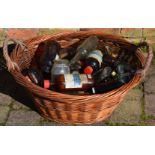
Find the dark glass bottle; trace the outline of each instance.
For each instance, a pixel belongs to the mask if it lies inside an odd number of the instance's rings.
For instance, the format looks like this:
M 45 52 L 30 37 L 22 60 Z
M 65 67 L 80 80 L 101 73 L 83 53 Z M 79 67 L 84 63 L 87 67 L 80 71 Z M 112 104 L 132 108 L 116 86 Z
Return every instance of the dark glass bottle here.
M 91 52 L 90 52 L 87 57 L 85 64 L 84 73 L 86 74 L 90 74 L 94 73 L 100 69 L 101 67 L 103 54 L 102 53 L 100 50 L 95 50 Z
M 131 68 L 129 64 L 123 63 L 125 64 L 121 63 L 122 64 L 118 64 L 116 68 L 118 75 L 117 79 L 119 79 L 117 80 L 123 84 L 128 83 L 134 75 L 136 71 L 135 69 Z
M 71 65 L 80 60 L 85 59 L 89 52 L 95 50 L 98 44 L 98 40 L 97 36 L 92 36 L 88 37 L 80 46 L 78 46 L 76 54 L 73 58 L 72 60 L 71 58 L 70 65 Z
M 119 87 L 123 85 L 124 84 L 128 83 L 133 77 L 136 71 L 135 69 L 131 68 L 129 64 L 125 63 L 121 63 L 116 66 L 116 71 L 111 73 L 112 76 L 109 76 L 109 78 L 104 78 L 107 80 L 100 80 L 100 82 L 97 86 L 96 84 L 95 91 L 97 93 L 101 93 L 105 92 L 110 91 Z
M 23 74 L 27 79 L 35 84 L 41 86 L 42 88 L 44 84 L 43 83 L 43 76 L 41 72 L 36 69 L 27 69 L 23 71 Z
M 121 85 L 122 87 L 122 83 L 112 79 L 110 80 L 109 80 L 106 82 L 99 83 L 101 84 L 96 87 L 95 88 L 95 92 L 98 93 L 104 93 L 115 89 L 120 87 Z
M 106 47 L 107 53 L 113 58 L 115 59 L 119 56 L 120 52 L 120 47 L 117 46 L 112 44 L 113 45 L 107 46 Z
M 53 62 L 56 58 L 58 55 L 58 53 L 60 49 L 60 44 L 58 42 L 54 41 L 47 41 L 45 44 L 45 50 L 41 56 L 40 61 L 40 67 L 42 72 L 44 76 L 44 78 L 47 78 L 47 80 L 50 76 L 53 63 Z
M 115 61 L 107 51 L 104 51 L 103 58 L 102 59 L 102 63 L 103 67 L 106 66 L 113 66 L 113 65 Z
M 103 60 L 103 65 L 108 66 L 106 65 L 116 67 L 117 65 L 123 61 L 124 61 L 125 51 L 124 49 L 120 49 L 116 48 L 115 50 L 115 48 L 111 51 L 109 51 L 109 49 L 110 48 L 105 48 L 108 49 L 108 50 L 106 50 L 104 51 Z
M 107 73 L 105 75 L 103 74 L 104 75 L 102 81 L 99 82 L 101 83 L 97 83 L 95 87 L 95 92 L 98 93 L 104 93 L 110 91 L 119 87 L 123 84 L 119 81 L 118 80 L 117 78 L 118 76 L 117 72 L 114 70 L 111 69 L 113 68 L 105 68 L 107 69 L 103 72 Z
M 109 77 L 110 78 L 112 75 L 112 71 L 113 71 L 111 67 L 107 66 L 102 69 L 98 71 L 100 72 L 96 72 L 98 73 L 93 75 L 95 82 L 96 85 L 104 81 L 107 81 Z

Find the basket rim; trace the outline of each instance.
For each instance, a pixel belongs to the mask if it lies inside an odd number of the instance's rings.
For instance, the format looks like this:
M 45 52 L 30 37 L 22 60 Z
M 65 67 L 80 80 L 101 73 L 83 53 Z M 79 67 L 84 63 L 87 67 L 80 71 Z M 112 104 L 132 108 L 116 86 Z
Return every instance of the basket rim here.
M 24 82 L 24 84 L 20 83 L 21 84 L 25 87 L 29 89 L 28 90 L 35 95 L 39 96 L 43 98 L 47 98 L 47 99 L 51 100 L 51 98 L 54 94 L 55 99 L 52 99 L 57 101 L 62 102 L 62 100 L 59 96 L 63 97 L 64 98 L 63 103 L 65 102 L 69 103 L 73 103 L 73 99 L 78 99 L 82 100 L 86 103 L 89 103 L 84 101 L 88 100 L 91 101 L 92 98 L 97 100 L 99 96 L 100 97 L 108 97 L 122 94 L 126 94 L 130 89 L 134 87 L 141 81 L 142 77 L 140 74 L 137 74 L 127 83 L 118 88 L 105 93 L 99 94 L 81 95 L 76 95 L 66 94 L 59 92 L 52 91 L 41 87 L 34 84 L 30 82 L 24 77 L 20 71 L 15 70 L 11 70 L 12 75 L 15 76 L 16 74 L 16 78 L 18 82 L 20 77 Z M 59 38 L 67 36 L 82 35 L 100 35 L 105 37 L 105 38 L 110 36 L 115 37 L 115 38 L 131 45 L 134 45 L 120 36 L 109 34 L 97 31 L 81 31 L 79 32 L 72 32 L 60 33 L 52 35 L 53 34 L 49 35 L 40 36 L 30 39 L 26 41 L 25 42 L 28 47 L 33 44 L 33 46 L 40 43 L 41 42 L 52 38 L 53 39 Z M 142 53 L 141 49 L 137 49 L 139 50 L 139 56 L 140 56 L 142 60 L 144 60 L 144 56 Z M 38 92 L 37 91 L 40 91 L 45 92 L 41 94 L 36 93 Z M 33 87 L 36 91 L 34 91 L 31 89 L 28 88 Z M 72 102 L 68 101 L 69 98 L 72 98 Z M 142 66 L 143 66 L 142 61 L 140 61 Z M 13 59 L 12 55 L 11 58 Z M 45 95 L 48 94 L 50 95 Z

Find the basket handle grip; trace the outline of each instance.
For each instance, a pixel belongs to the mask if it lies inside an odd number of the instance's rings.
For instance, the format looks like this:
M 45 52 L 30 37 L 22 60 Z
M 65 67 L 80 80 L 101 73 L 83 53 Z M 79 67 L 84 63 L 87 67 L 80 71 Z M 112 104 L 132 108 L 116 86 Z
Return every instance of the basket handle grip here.
M 9 54 L 8 51 L 8 42 L 11 41 L 15 43 L 16 45 L 14 50 L 17 50 L 17 48 L 21 47 L 24 51 L 25 47 L 25 46 L 23 42 L 12 38 L 8 38 L 8 37 L 4 40 L 3 47 L 3 54 L 4 58 L 6 61 L 6 65 L 8 69 L 8 71 L 17 69 L 19 72 L 20 68 L 16 62 L 11 59 Z
M 137 72 L 137 74 L 139 74 L 144 77 L 145 77 L 146 71 L 150 68 L 148 67 L 152 64 L 151 63 L 153 56 L 153 51 L 152 46 L 148 43 L 144 41 L 144 42 L 139 43 L 137 46 L 138 47 L 137 52 L 139 49 L 139 48 L 143 47 L 147 47 L 147 50 L 148 54 L 146 58 L 145 63 L 142 69 L 139 69 Z

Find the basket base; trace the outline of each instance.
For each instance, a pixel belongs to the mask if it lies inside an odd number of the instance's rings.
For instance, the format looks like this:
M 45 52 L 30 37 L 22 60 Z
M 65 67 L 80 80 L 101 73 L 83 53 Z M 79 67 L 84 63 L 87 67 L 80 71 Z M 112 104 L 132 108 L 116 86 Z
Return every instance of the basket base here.
M 88 112 L 81 112 L 81 113 L 73 111 L 72 112 L 68 111 L 50 110 L 49 112 L 48 108 L 46 111 L 45 108 L 41 108 L 41 106 L 39 104 L 35 103 L 36 106 L 40 115 L 46 119 L 56 122 L 63 125 L 63 124 L 72 125 L 88 125 L 98 123 L 105 120 L 112 115 L 113 111 L 116 109 L 117 105 L 113 106 L 109 108 L 104 109 L 98 112 L 96 113 L 98 114 L 92 114 L 94 113 L 90 111 Z M 66 116 L 70 115 L 69 116 L 69 117 Z

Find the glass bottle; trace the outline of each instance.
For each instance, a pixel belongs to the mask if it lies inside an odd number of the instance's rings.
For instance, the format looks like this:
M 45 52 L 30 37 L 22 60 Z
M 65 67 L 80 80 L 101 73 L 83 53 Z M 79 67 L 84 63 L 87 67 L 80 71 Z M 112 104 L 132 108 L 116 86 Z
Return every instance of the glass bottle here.
M 102 53 L 100 50 L 95 50 L 89 53 L 85 62 L 85 66 L 84 71 L 85 74 L 90 74 L 94 73 L 100 69 L 101 67 L 103 54 Z
M 88 90 L 92 88 L 94 84 L 94 81 L 91 75 L 89 74 L 82 74 L 76 73 L 72 74 L 68 74 L 58 75 L 55 79 L 55 84 L 54 82 L 56 90 L 61 91 L 65 91 L 63 92 L 73 90 L 73 91 L 77 90 L 75 91 L 82 91 L 80 90 L 84 91 Z
M 60 44 L 58 42 L 54 41 L 47 41 L 45 44 L 45 50 L 41 56 L 40 61 L 40 66 L 41 70 L 45 77 L 46 79 L 46 77 L 49 78 L 50 76 L 51 70 L 53 63 L 54 60 L 58 58 L 57 55 L 58 57 L 58 53 L 60 49 Z
M 112 75 L 112 71 L 113 71 L 111 67 L 107 66 L 102 69 L 100 70 L 99 71 L 97 74 L 93 75 L 94 79 L 96 84 L 98 84 L 103 81 L 110 77 Z
M 131 79 L 134 75 L 136 71 L 135 69 L 131 68 L 129 64 L 123 63 L 125 64 L 122 63 L 120 64 L 118 64 L 116 68 L 118 75 L 117 80 L 118 78 L 118 81 L 122 83 L 123 84 L 124 84 L 130 81 Z
M 70 72 L 69 61 L 65 59 L 61 59 L 57 60 L 54 60 L 54 64 L 51 71 L 51 77 L 53 83 L 55 81 L 55 77 L 61 74 L 70 74 Z
M 70 64 L 71 65 L 78 61 L 83 59 L 86 58 L 86 57 L 90 51 L 91 51 L 95 50 L 98 44 L 98 40 L 97 36 L 92 36 L 88 37 L 79 47 L 78 45 L 77 51 L 74 57 L 71 59 Z

